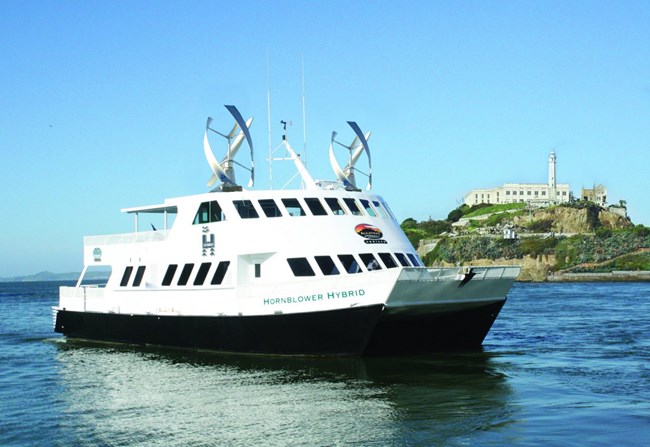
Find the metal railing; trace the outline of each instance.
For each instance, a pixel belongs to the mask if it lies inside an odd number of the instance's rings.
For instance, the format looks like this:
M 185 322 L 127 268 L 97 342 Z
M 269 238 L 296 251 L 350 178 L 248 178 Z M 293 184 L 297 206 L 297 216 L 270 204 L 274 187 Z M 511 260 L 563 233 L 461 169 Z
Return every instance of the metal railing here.
M 470 268 L 475 275 L 472 279 L 488 279 L 517 278 L 521 267 L 515 266 L 490 266 L 488 267 L 469 267 L 429 268 L 404 268 L 398 277 L 398 281 L 436 281 L 457 279 L 461 275 L 468 273 L 467 269 Z
M 137 232 L 118 234 L 106 235 L 88 236 L 84 237 L 84 245 L 89 246 L 123 244 L 129 244 L 145 242 L 150 242 L 165 241 L 167 238 L 170 230 L 158 230 L 154 231 L 149 231 Z

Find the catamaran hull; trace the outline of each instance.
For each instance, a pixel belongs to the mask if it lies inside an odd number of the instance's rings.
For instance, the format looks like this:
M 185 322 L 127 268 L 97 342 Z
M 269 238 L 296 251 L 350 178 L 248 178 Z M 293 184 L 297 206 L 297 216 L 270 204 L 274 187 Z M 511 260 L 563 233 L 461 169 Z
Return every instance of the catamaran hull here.
M 455 310 L 412 315 L 393 315 L 382 304 L 318 312 L 256 316 L 188 316 L 136 315 L 58 310 L 56 316 L 55 331 L 74 338 L 146 345 L 151 345 L 233 352 L 302 355 L 341 355 L 346 356 L 375 355 L 393 355 L 463 348 L 476 348 L 480 346 L 506 299 L 494 303 Z

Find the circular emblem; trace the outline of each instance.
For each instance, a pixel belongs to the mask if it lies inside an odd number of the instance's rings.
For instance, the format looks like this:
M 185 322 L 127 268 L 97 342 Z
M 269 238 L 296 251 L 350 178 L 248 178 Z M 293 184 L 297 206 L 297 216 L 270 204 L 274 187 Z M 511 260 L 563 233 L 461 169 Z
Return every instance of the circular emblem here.
M 355 227 L 356 233 L 364 238 L 373 240 L 377 239 L 381 239 L 383 235 L 382 231 L 377 227 L 367 224 L 360 224 Z
M 100 248 L 98 247 L 93 250 L 93 255 L 94 261 L 98 262 L 101 261 L 102 252 Z

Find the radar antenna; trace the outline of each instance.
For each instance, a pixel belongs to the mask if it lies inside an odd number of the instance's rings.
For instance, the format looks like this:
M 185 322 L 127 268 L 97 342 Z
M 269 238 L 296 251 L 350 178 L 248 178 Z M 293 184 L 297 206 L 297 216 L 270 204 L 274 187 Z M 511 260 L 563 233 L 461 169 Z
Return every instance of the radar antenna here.
M 280 147 L 284 147 L 286 156 L 282 157 L 271 158 L 271 162 L 276 161 L 288 160 L 293 161 L 297 171 L 295 175 L 285 184 L 283 188 L 287 186 L 291 182 L 299 175 L 302 181 L 303 187 L 306 189 L 317 189 L 316 183 L 303 162 L 300 155 L 296 153 L 289 143 L 287 137 L 287 124 L 292 125 L 291 121 L 288 122 L 281 119 L 280 123 L 283 127 L 282 143 L 272 152 L 275 153 Z
M 222 183 L 211 191 L 219 190 L 241 190 L 241 186 L 236 183 L 235 178 L 234 163 L 250 172 L 249 189 L 254 185 L 254 169 L 253 146 L 249 131 L 253 119 L 252 117 L 245 121 L 236 107 L 232 105 L 225 106 L 236 121 L 231 131 L 227 134 L 222 133 L 211 128 L 212 118 L 208 117 L 206 124 L 204 136 L 204 152 L 213 174 L 206 185 L 211 188 L 218 180 Z M 211 131 L 225 138 L 228 142 L 228 148 L 224 159 L 220 162 L 217 160 L 212 151 L 208 137 L 208 131 Z M 245 138 L 250 149 L 251 163 L 250 169 L 235 161 L 234 158 Z
M 342 182 L 345 188 L 349 190 L 360 190 L 356 184 L 355 172 L 358 172 L 368 177 L 368 184 L 366 188 L 369 191 L 372 187 L 371 158 L 368 143 L 371 133 L 369 132 L 364 135 L 356 122 L 348 121 L 348 125 L 352 128 L 355 133 L 355 138 L 349 146 L 343 144 L 335 140 L 337 132 L 332 132 L 332 135 L 329 154 L 330 162 L 338 180 Z M 338 163 L 334 154 L 334 143 L 346 148 L 349 152 L 349 159 L 347 164 L 343 170 Z M 364 150 L 365 150 L 368 160 L 368 172 L 367 174 L 354 167 Z

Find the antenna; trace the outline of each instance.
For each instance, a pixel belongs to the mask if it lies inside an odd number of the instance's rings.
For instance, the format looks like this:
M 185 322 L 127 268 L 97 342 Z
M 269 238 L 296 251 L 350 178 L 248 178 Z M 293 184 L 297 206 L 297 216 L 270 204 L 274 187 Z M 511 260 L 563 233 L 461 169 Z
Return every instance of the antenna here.
M 359 190 L 356 184 L 355 172 L 359 172 L 368 178 L 368 184 L 366 188 L 369 191 L 372 187 L 371 159 L 368 141 L 371 134 L 369 131 L 365 136 L 355 121 L 347 121 L 348 125 L 352 128 L 356 136 L 349 146 L 343 144 L 335 140 L 338 132 L 332 132 L 329 156 L 331 165 L 335 173 L 338 180 L 342 182 L 345 188 L 349 190 Z M 334 143 L 346 148 L 349 152 L 349 160 L 345 168 L 341 169 L 334 154 Z M 368 172 L 367 174 L 354 167 L 364 150 L 366 152 L 368 160 Z
M 247 187 L 252 187 L 254 183 L 254 169 L 253 146 L 249 131 L 253 118 L 249 118 L 246 122 L 236 107 L 231 105 L 225 106 L 236 121 L 231 131 L 227 134 L 222 133 L 211 128 L 212 118 L 208 117 L 206 124 L 204 136 L 204 153 L 213 173 L 207 184 L 210 188 L 218 179 L 222 183 L 212 191 L 219 189 L 225 190 L 242 189 L 235 181 L 234 163 L 250 171 L 250 179 Z M 226 139 L 228 143 L 228 148 L 224 159 L 220 162 L 218 162 L 212 151 L 208 137 L 208 131 L 215 133 Z M 234 157 L 239 149 L 245 138 L 249 146 L 251 159 L 251 168 L 249 169 L 234 161 Z
M 272 158 L 271 161 L 286 161 L 290 160 L 294 162 L 297 170 L 296 174 L 291 177 L 283 187 L 284 188 L 300 174 L 304 189 L 317 189 L 316 184 L 299 155 L 295 152 L 289 143 L 287 137 L 287 125 L 292 126 L 292 121 L 288 121 L 281 120 L 280 123 L 283 127 L 282 143 L 273 151 L 277 151 L 280 147 L 284 147 L 287 155 L 284 157 Z
M 269 70 L 269 53 L 267 48 L 266 82 L 267 80 L 267 115 L 268 137 L 268 152 L 269 174 L 269 188 L 273 189 L 272 162 L 272 146 L 271 123 L 271 106 L 270 93 Z
M 305 100 L 305 93 L 304 70 L 304 54 L 301 54 L 301 69 L 302 91 L 302 104 L 303 126 L 303 151 L 304 163 L 307 164 L 307 154 L 306 131 L 306 123 Z

